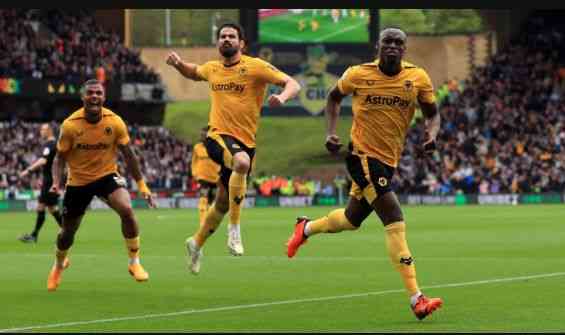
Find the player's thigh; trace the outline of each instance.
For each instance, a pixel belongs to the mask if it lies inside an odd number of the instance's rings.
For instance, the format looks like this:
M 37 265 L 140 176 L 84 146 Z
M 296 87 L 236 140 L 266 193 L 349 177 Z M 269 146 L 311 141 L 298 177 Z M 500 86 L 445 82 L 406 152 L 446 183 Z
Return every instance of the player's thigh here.
M 348 220 L 353 226 L 360 227 L 364 220 L 372 213 L 373 209 L 370 205 L 362 196 L 360 197 L 350 196 L 347 205 L 345 209 L 345 215 Z
M 379 196 L 371 205 L 381 220 L 384 226 L 394 222 L 403 221 L 403 214 L 398 199 L 393 191 L 389 191 L 383 195 Z
M 106 201 L 109 207 L 110 207 L 115 211 L 121 216 L 126 215 L 131 215 L 133 210 L 132 209 L 131 198 L 129 192 L 124 188 L 121 187 L 116 189 L 106 197 Z
M 68 222 L 73 219 L 78 217 L 82 217 L 88 207 L 94 196 L 94 194 L 89 184 L 84 186 L 67 186 L 65 192 L 63 200 L 63 215 L 64 219 L 63 222 Z
M 391 182 L 394 172 L 394 168 L 385 164 L 374 158 L 363 155 L 359 155 L 351 153 L 346 157 L 346 165 L 353 181 L 350 195 L 359 200 L 362 198 L 370 205 L 385 225 L 389 223 L 403 220 L 402 212 L 398 200 L 391 187 Z
M 231 151 L 229 150 L 228 145 L 225 140 L 225 137 L 219 134 L 210 132 L 207 136 L 204 142 L 204 145 L 209 156 L 214 162 L 223 167 L 230 169 L 232 169 L 233 165 L 233 156 Z
M 369 176 L 376 193 L 376 199 L 369 201 L 384 225 L 403 220 L 403 216 L 399 201 L 391 186 L 391 182 L 395 171 L 393 167 L 387 165 L 375 158 L 367 157 L 366 162 Z
M 250 175 L 253 165 L 254 167 L 255 148 L 249 148 L 235 138 L 228 135 L 209 132 L 204 142 L 209 157 L 215 162 L 221 166 L 220 176 L 223 177 L 222 180 L 229 179 L 230 172 L 238 165 L 243 165 Z
M 95 194 L 104 201 L 121 216 L 131 214 L 132 210 L 130 193 L 125 189 L 126 182 L 124 178 L 114 173 L 103 177 L 96 182 L 95 189 Z

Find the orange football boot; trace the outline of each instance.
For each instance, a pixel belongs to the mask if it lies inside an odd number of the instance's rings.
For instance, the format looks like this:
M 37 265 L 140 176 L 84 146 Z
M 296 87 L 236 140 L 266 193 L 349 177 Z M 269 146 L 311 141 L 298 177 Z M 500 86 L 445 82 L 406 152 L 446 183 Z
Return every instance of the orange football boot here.
M 415 304 L 411 306 L 412 310 L 417 318 L 421 320 L 431 314 L 442 306 L 443 302 L 441 298 L 428 298 L 422 294 L 418 298 Z
M 147 272 L 144 269 L 139 263 L 135 263 L 137 264 L 132 264 L 128 265 L 128 272 L 134 277 L 136 281 L 140 282 L 147 281 L 149 276 Z
M 297 217 L 297 220 L 293 234 L 288 240 L 286 244 L 287 246 L 287 255 L 290 259 L 295 255 L 299 247 L 307 242 L 307 238 L 304 234 L 305 225 L 311 220 L 305 216 Z
M 57 267 L 56 264 L 53 265 L 50 272 L 48 276 L 47 285 L 48 292 L 49 291 L 55 291 L 58 287 L 61 281 L 61 278 L 63 270 L 64 270 L 70 266 L 70 262 L 68 258 L 64 258 L 66 259 L 63 262 L 63 267 L 61 268 Z

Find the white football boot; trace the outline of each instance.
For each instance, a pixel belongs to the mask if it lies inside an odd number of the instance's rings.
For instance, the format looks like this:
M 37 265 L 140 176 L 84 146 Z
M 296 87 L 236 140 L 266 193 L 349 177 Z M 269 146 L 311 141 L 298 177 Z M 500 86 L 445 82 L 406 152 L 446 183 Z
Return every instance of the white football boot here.
M 242 256 L 244 253 L 244 248 L 242 244 L 241 237 L 239 230 L 240 229 L 229 229 L 228 236 L 227 245 L 229 253 L 234 256 Z
M 197 247 L 196 243 L 192 236 L 186 240 L 187 259 L 187 263 L 191 272 L 195 275 L 199 273 L 200 269 L 200 260 L 203 255 L 202 249 Z

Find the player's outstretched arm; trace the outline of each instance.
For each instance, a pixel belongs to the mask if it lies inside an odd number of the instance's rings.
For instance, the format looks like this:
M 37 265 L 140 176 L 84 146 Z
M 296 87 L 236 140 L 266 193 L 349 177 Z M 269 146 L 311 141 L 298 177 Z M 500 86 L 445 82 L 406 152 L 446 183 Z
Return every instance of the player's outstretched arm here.
M 47 159 L 46 159 L 43 157 L 42 157 L 38 159 L 28 167 L 22 171 L 19 175 L 20 177 L 24 177 L 28 175 L 31 172 L 41 167 L 47 163 Z
M 436 103 L 425 103 L 419 102 L 420 106 L 425 119 L 424 121 L 425 125 L 425 129 L 426 137 L 423 144 L 424 150 L 427 153 L 433 152 L 436 148 L 436 138 L 438 133 L 440 129 L 441 123 L 440 114 L 437 107 Z
M 197 64 L 190 63 L 184 62 L 176 52 L 172 51 L 169 54 L 166 60 L 166 63 L 174 68 L 185 77 L 194 80 L 202 80 L 197 74 L 196 70 L 197 68 Z
M 286 75 L 283 82 L 283 91 L 279 94 L 273 94 L 268 98 L 268 102 L 270 107 L 277 107 L 283 105 L 287 101 L 295 97 L 301 89 L 301 85 L 293 78 L 287 75 Z
M 127 166 L 128 171 L 133 177 L 136 181 L 139 191 L 148 204 L 151 209 L 156 207 L 150 190 L 146 184 L 140 169 L 140 165 L 136 155 L 133 151 L 133 148 L 128 144 L 123 145 L 118 145 L 118 147 L 123 156 Z
M 332 153 L 337 153 L 342 146 L 339 137 L 336 132 L 337 122 L 339 115 L 341 102 L 345 96 L 341 93 L 336 84 L 330 91 L 327 97 L 326 101 L 325 114 L 327 123 L 326 126 L 326 140 L 325 145 L 327 150 Z
M 60 185 L 63 178 L 66 162 L 65 158 L 57 151 L 54 158 L 51 170 L 52 170 L 52 176 L 53 180 L 52 185 L 50 191 L 55 193 L 59 193 Z

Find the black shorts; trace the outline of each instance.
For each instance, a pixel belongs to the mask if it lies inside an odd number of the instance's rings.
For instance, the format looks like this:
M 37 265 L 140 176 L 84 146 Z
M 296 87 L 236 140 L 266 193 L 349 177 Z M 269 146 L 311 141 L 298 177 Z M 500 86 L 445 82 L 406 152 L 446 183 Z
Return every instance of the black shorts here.
M 209 157 L 221 167 L 220 172 L 220 180 L 227 191 L 229 180 L 233 167 L 233 156 L 237 153 L 243 151 L 249 155 L 252 168 L 255 154 L 255 148 L 250 148 L 245 145 L 234 137 L 228 135 L 209 132 L 204 142 Z M 250 167 L 248 175 L 250 174 L 252 169 Z
M 346 167 L 352 179 L 352 183 L 350 195 L 360 200 L 363 196 L 370 205 L 378 197 L 386 193 L 392 191 L 391 184 L 391 180 L 396 169 L 382 162 L 377 159 L 352 150 L 350 145 L 350 149 L 346 159 Z
M 112 173 L 86 185 L 80 186 L 67 186 L 66 189 L 63 201 L 63 215 L 70 217 L 75 217 L 83 215 L 95 195 L 103 200 L 107 200 L 108 195 L 110 194 L 120 187 L 125 187 L 125 179 L 117 174 L 116 173 Z
M 58 205 L 59 198 L 59 194 L 54 192 L 50 192 L 51 184 L 47 184 L 42 187 L 38 200 L 38 202 L 43 204 L 47 206 L 54 206 Z

